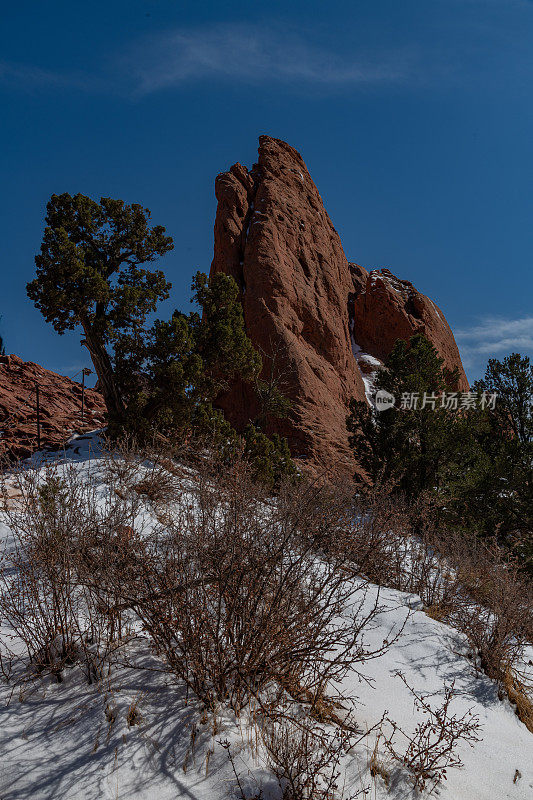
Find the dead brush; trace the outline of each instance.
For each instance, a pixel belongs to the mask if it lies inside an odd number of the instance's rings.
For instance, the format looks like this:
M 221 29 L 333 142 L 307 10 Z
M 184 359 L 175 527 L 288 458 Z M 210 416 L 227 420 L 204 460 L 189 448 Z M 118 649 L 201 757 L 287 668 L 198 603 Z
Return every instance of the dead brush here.
M 182 483 L 184 475 L 183 470 L 180 471 L 174 459 L 166 454 L 151 449 L 143 452 L 139 459 L 142 463 L 142 478 L 132 485 L 133 490 L 149 501 L 155 509 L 170 504 L 182 490 Z
M 162 470 L 158 470 L 152 469 L 142 480 L 137 483 L 133 484 L 133 490 L 139 494 L 145 497 L 155 506 L 167 503 L 175 496 L 175 489 L 173 476 Z
M 127 710 L 126 717 L 127 724 L 130 728 L 141 724 L 143 720 L 143 717 L 140 711 L 139 706 L 141 700 L 143 695 L 139 695 L 135 700 L 131 702 Z
M 377 737 L 373 748 L 369 756 L 368 763 L 368 768 L 371 776 L 375 779 L 379 776 L 384 782 L 386 787 L 389 788 L 390 776 L 390 770 L 384 761 L 379 751 L 379 745 L 382 737 L 381 730 Z
M 533 732 L 533 686 L 520 676 L 520 674 L 509 665 L 505 671 L 502 683 L 506 693 L 511 703 L 515 706 L 517 716 L 532 734 Z
M 433 520 L 431 508 L 423 503 L 412 509 L 378 489 L 359 500 L 359 508 L 353 511 L 352 520 L 336 529 L 330 543 L 335 552 L 349 553 L 355 567 L 380 585 L 419 595 L 429 617 L 453 626 L 465 634 L 470 644 L 477 666 L 507 692 L 513 685 L 506 677 L 508 670 L 518 671 L 526 644 L 533 644 L 533 586 L 495 542 L 484 542 L 437 524 Z M 525 685 L 520 693 L 532 701 L 531 688 Z M 521 712 L 526 719 L 528 712 Z
M 449 617 L 453 609 L 452 605 L 442 602 L 438 602 L 433 605 L 424 608 L 424 612 L 431 618 L 438 622 L 445 622 Z
M 463 763 L 458 753 L 458 745 L 466 743 L 472 746 L 480 740 L 480 720 L 469 711 L 460 716 L 452 713 L 451 705 L 456 693 L 453 684 L 445 689 L 441 705 L 435 708 L 428 702 L 428 696 L 417 693 L 407 682 L 404 676 L 399 672 L 397 674 L 413 696 L 416 710 L 425 715 L 425 720 L 417 724 L 413 733 L 406 733 L 392 720 L 388 720 L 393 732 L 384 741 L 387 749 L 392 757 L 406 768 L 413 777 L 415 789 L 423 792 L 428 786 L 431 792 L 442 780 L 446 780 L 448 770 L 452 768 L 461 768 Z
M 466 635 L 479 668 L 495 681 L 506 691 L 511 685 L 508 676 L 519 669 L 526 645 L 533 642 L 533 591 L 530 583 L 525 580 L 513 564 L 505 561 L 489 550 L 478 546 L 473 554 L 463 553 L 462 562 L 458 583 L 462 586 L 462 581 L 468 583 L 463 590 L 461 602 L 456 603 L 448 618 L 451 623 Z M 531 690 L 524 686 L 525 695 Z
M 103 545 L 105 531 L 125 529 L 136 513 L 135 504 L 125 503 L 111 493 L 104 501 L 90 475 L 80 475 L 73 465 L 55 465 L 21 471 L 16 476 L 21 498 L 17 505 L 5 510 L 6 521 L 11 531 L 13 543 L 0 572 L 0 614 L 24 643 L 29 661 L 36 673 L 49 672 L 61 680 L 63 669 L 76 662 L 82 663 L 89 681 L 98 680 L 105 659 L 115 644 L 113 640 L 116 632 L 106 613 L 106 594 L 104 575 L 112 560 L 110 549 Z M 3 659 L 7 652 L 7 643 L 2 641 Z
M 261 738 L 266 751 L 269 765 L 277 780 L 284 800 L 351 800 L 367 794 L 368 786 L 347 796 L 341 776 L 343 760 L 354 745 L 353 736 L 339 728 L 333 730 L 320 727 L 310 720 L 280 713 L 278 717 L 267 718 L 263 722 L 261 729 Z
M 378 598 L 365 606 L 366 588 L 364 581 L 354 582 L 346 579 L 345 558 L 318 559 L 312 537 L 308 535 L 313 523 L 310 508 L 300 503 L 301 495 L 283 492 L 274 502 L 252 478 L 249 464 L 239 458 L 214 480 L 213 464 L 206 464 L 205 473 L 200 472 L 189 497 L 177 498 L 168 515 L 166 530 L 160 534 L 153 548 L 149 543 L 138 571 L 142 578 L 142 592 L 136 582 L 123 582 L 123 590 L 168 669 L 180 677 L 208 708 L 225 701 L 238 713 L 251 697 L 256 696 L 273 681 L 291 680 L 312 694 L 362 661 L 379 656 L 390 644 L 399 630 L 376 648 L 366 647 L 366 630 L 382 610 Z M 339 614 L 351 604 L 350 618 L 339 624 Z M 323 524 L 324 510 L 316 516 L 317 527 Z

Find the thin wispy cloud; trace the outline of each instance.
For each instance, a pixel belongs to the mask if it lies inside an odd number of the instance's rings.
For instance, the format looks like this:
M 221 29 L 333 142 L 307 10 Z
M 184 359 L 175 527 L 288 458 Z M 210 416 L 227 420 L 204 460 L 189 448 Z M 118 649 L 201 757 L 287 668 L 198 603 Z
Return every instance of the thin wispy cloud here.
M 485 68 L 485 54 L 509 50 L 507 45 L 502 45 L 500 29 L 488 22 L 488 31 L 474 30 L 471 43 L 466 47 L 462 38 L 456 43 L 457 25 L 452 23 L 444 44 L 414 37 L 395 46 L 367 46 L 363 43 L 354 44 L 358 37 L 338 37 L 338 44 L 325 46 L 317 40 L 317 32 L 288 30 L 274 23 L 260 25 L 234 22 L 168 30 L 132 41 L 119 51 L 88 62 L 87 70 L 75 72 L 52 70 L 22 63 L 0 62 L 0 83 L 29 88 L 73 88 L 85 91 L 137 97 L 202 81 L 225 81 L 234 85 L 279 85 L 344 90 L 370 86 L 413 85 L 460 80 L 464 83 L 465 71 L 476 75 L 476 65 Z
M 96 64 L 85 72 L 54 71 L 23 63 L 0 62 L 0 84 L 29 90 L 42 88 L 57 89 L 65 88 L 140 96 L 194 82 L 209 80 L 230 81 L 234 84 L 253 84 L 277 83 L 331 87 L 349 87 L 369 85 L 399 83 L 417 74 L 416 64 L 419 59 L 416 49 L 407 47 L 392 51 L 358 53 L 327 50 L 296 34 L 265 26 L 238 24 L 220 24 L 209 27 L 176 30 L 140 39 L 108 59 L 106 63 Z
M 146 40 L 143 47 L 137 47 L 123 59 L 130 73 L 136 76 L 139 93 L 148 93 L 194 81 L 209 79 L 226 79 L 242 83 L 252 84 L 265 82 L 300 83 L 328 86 L 348 86 L 397 82 L 404 80 L 412 73 L 416 55 L 408 50 L 359 55 L 334 52 L 315 45 L 297 35 L 253 25 L 218 25 L 214 27 L 174 31 Z
M 524 355 L 533 354 L 533 317 L 528 316 L 516 319 L 488 318 L 481 320 L 471 327 L 454 331 L 455 335 L 464 363 L 466 367 L 474 367 L 491 357 L 499 357 L 514 352 L 519 352 Z
M 42 88 L 72 88 L 85 90 L 96 89 L 101 85 L 101 81 L 89 73 L 62 72 L 44 69 L 32 65 L 21 63 L 0 61 L 0 83 L 8 86 L 30 90 Z

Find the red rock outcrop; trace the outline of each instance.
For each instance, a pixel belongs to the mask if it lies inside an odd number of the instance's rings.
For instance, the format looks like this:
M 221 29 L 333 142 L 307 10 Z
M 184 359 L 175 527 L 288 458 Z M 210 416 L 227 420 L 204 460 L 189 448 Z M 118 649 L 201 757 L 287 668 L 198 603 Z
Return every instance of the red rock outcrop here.
M 441 311 L 407 282 L 399 281 L 387 270 L 370 272 L 348 263 L 340 241 L 300 154 L 286 143 L 267 136 L 261 136 L 258 163 L 249 171 L 239 163 L 217 177 L 214 190 L 218 201 L 212 274 L 222 272 L 232 275 L 240 285 L 247 333 L 264 357 L 264 376 L 276 375 L 285 394 L 293 401 L 289 418 L 270 422 L 271 428 L 287 437 L 293 454 L 317 465 L 352 469 L 345 423 L 350 398 L 365 399 L 364 375 L 388 354 L 396 338 L 407 338 L 417 331 L 424 331 L 450 365 L 460 367 L 462 386 L 467 385 L 455 341 Z M 258 414 L 257 402 L 250 388 L 239 383 L 218 400 L 230 422 L 240 429 Z
M 459 372 L 458 390 L 468 391 L 468 383 L 453 334 L 442 312 L 432 300 L 416 290 L 410 281 L 397 279 L 388 268 L 368 272 L 358 265 L 350 264 L 354 285 L 354 294 L 350 304 L 350 316 L 353 322 L 353 337 L 363 352 L 369 354 L 382 361 L 386 359 L 397 339 L 407 340 L 416 333 L 423 333 L 435 346 L 449 369 L 458 368 Z
M 324 208 L 319 194 L 300 155 L 286 143 L 265 136 L 260 138 L 259 162 L 250 172 L 238 164 L 217 177 L 215 187 L 218 205 L 215 227 L 215 250 L 212 273 L 221 271 L 234 276 L 241 288 L 247 332 L 267 363 L 266 374 L 275 358 L 274 367 L 284 384 L 283 389 L 293 402 L 290 418 L 276 422 L 275 428 L 288 438 L 294 454 L 326 463 L 348 456 L 345 421 L 347 404 L 352 395 L 364 395 L 364 386 L 351 349 L 347 306 L 353 283 L 340 240 Z M 257 413 L 253 398 L 245 386 L 239 385 L 220 401 L 229 420 L 239 428 Z
M 12 458 L 24 458 L 37 449 L 36 383 L 39 387 L 41 430 L 41 448 L 61 448 L 73 433 L 96 428 L 104 425 L 105 407 L 102 396 L 93 389 L 85 388 L 84 423 L 81 419 L 81 384 L 59 375 L 31 362 L 26 362 L 14 355 L 0 356 L 0 455 Z

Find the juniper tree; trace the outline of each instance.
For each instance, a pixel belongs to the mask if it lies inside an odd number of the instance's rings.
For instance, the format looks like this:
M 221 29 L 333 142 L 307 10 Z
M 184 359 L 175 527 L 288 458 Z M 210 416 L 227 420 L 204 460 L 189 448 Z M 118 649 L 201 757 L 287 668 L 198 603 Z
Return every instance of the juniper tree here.
M 47 205 L 46 223 L 40 252 L 35 259 L 37 276 L 27 287 L 28 295 L 59 334 L 80 326 L 95 369 L 110 418 L 120 417 L 124 410 L 124 398 L 117 383 L 109 350 L 118 337 L 127 335 L 134 336 L 143 328 L 147 314 L 155 310 L 159 301 L 167 298 L 171 286 L 161 271 L 144 267 L 172 249 L 173 243 L 162 226 L 149 226 L 150 212 L 138 204 L 127 205 L 121 200 L 102 198 L 98 203 L 83 194 L 52 195 Z
M 251 382 L 257 377 L 261 369 L 261 357 L 246 334 L 242 307 L 236 282 L 230 275 L 216 274 L 210 278 L 198 271 L 192 283 L 193 298 L 200 310 L 186 315 L 177 309 L 168 321 L 156 320 L 145 339 L 139 342 L 136 349 L 130 342 L 122 348 L 122 338 L 118 343 L 119 349 L 127 353 L 127 358 L 120 353 L 117 358 L 117 368 L 120 375 L 131 375 L 141 364 L 144 380 L 136 391 L 132 391 L 127 413 L 127 427 L 138 430 L 142 418 L 145 435 L 151 430 L 182 436 L 190 428 L 206 428 L 212 423 L 219 427 L 223 424 L 221 414 L 213 409 L 213 403 L 219 394 L 227 388 L 236 377 Z
M 469 408 L 447 409 L 437 401 L 434 407 L 420 402 L 425 392 L 428 396 L 453 389 L 458 374 L 447 372 L 436 350 L 425 337 L 417 335 L 408 342 L 398 341 L 375 381 L 376 390 L 383 389 L 395 395 L 396 406 L 377 413 L 364 402 L 352 400 L 347 421 L 351 444 L 358 460 L 374 482 L 381 482 L 394 492 L 400 492 L 413 501 L 425 493 L 431 495 L 433 507 L 445 522 L 463 531 L 496 538 L 503 544 L 512 548 L 524 567 L 533 570 L 533 444 L 533 371 L 527 358 L 514 354 L 501 361 L 490 359 L 484 380 L 476 382 L 472 388 L 473 405 Z M 416 408 L 402 407 L 399 401 L 404 393 L 420 397 Z M 481 402 L 484 394 L 498 394 L 495 406 Z
M 484 458 L 479 461 L 468 482 L 461 486 L 456 502 L 461 504 L 462 514 L 470 519 L 473 525 L 483 534 L 496 534 L 501 541 L 513 547 L 523 563 L 533 571 L 533 368 L 528 357 L 514 353 L 501 360 L 489 359 L 484 379 L 476 382 L 473 388 L 479 395 L 497 393 L 495 406 L 487 411 L 488 431 L 482 442 Z
M 103 197 L 99 204 L 84 195 L 53 195 L 47 206 L 46 226 L 40 253 L 36 256 L 37 277 L 26 287 L 29 296 L 60 335 L 80 325 L 96 371 L 109 415 L 108 431 L 112 436 L 128 430 L 139 440 L 160 433 L 181 440 L 190 433 L 206 432 L 232 447 L 239 437 L 213 403 L 237 378 L 259 387 L 262 359 L 247 336 L 237 284 L 231 276 L 217 274 L 209 278 L 198 271 L 191 286 L 198 309 L 186 315 L 176 309 L 169 321 L 159 320 L 147 327 L 146 316 L 156 309 L 158 302 L 168 297 L 171 286 L 162 272 L 144 267 L 174 247 L 162 226 L 149 227 L 150 212 L 138 204 L 126 205 L 121 201 Z M 270 476 L 293 468 L 284 439 L 269 440 L 258 430 L 242 440 L 252 459 L 262 459 L 261 471 Z M 269 410 L 286 408 L 286 402 L 279 392 L 269 392 Z

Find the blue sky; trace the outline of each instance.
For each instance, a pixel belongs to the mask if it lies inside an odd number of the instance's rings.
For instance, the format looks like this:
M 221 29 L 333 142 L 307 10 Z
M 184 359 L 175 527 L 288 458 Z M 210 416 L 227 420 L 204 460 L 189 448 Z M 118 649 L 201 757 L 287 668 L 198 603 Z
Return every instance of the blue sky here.
M 526 0 L 293 0 L 289 2 L 179 2 L 175 0 L 95 0 L 89 3 L 23 1 L 3 6 L 0 29 L 0 154 L 3 184 L 0 328 L 9 351 L 71 376 L 88 363 L 76 333 L 59 337 L 25 297 L 25 283 L 34 276 L 33 258 L 40 245 L 46 201 L 53 192 L 81 192 L 93 197 L 110 196 L 144 204 L 175 239 L 175 249 L 159 263 L 173 284 L 172 296 L 160 313 L 187 306 L 191 277 L 197 269 L 208 271 L 213 252 L 214 176 L 238 160 L 250 166 L 255 161 L 258 135 L 265 133 L 284 139 L 301 151 L 342 240 L 348 258 L 370 268 L 387 266 L 401 278 L 407 278 L 442 307 L 456 335 L 470 379 L 480 375 L 488 358 L 512 352 L 533 353 L 533 191 L 533 2 Z

